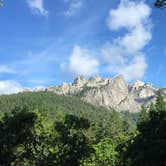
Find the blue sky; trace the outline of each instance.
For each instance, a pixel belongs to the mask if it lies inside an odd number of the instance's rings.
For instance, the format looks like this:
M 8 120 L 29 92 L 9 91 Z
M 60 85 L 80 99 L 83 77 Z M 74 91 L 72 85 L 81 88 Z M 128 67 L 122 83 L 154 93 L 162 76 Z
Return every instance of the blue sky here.
M 123 74 L 128 83 L 135 80 L 141 80 L 146 82 L 150 82 L 158 86 L 164 87 L 166 84 L 166 79 L 165 75 L 166 71 L 166 40 L 165 33 L 166 25 L 165 21 L 166 15 L 166 9 L 157 9 L 153 7 L 153 0 L 142 1 L 118 0 L 113 1 L 109 0 L 23 0 L 11 1 L 3 0 L 4 5 L 0 10 L 0 93 L 6 93 L 15 92 L 25 87 L 32 88 L 42 86 L 57 85 L 63 82 L 71 82 L 73 78 L 78 75 L 85 75 L 88 77 L 98 75 L 105 77 L 112 77 L 119 74 Z

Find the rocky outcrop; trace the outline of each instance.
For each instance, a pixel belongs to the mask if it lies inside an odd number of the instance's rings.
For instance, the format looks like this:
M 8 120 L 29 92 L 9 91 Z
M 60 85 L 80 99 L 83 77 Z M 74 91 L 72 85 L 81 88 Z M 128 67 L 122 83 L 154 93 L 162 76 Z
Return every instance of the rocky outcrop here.
M 128 94 L 128 87 L 122 76 L 119 76 L 113 79 L 109 79 L 107 83 L 106 84 L 88 91 L 83 98 L 85 101 L 98 105 L 105 106 L 109 107 L 116 108 L 117 105 L 118 107 L 119 102 L 125 98 Z
M 149 106 L 151 102 L 155 101 L 156 95 L 158 88 L 149 83 L 145 83 L 141 81 L 136 81 L 130 84 L 127 84 L 122 75 L 121 75 L 114 78 L 103 78 L 98 76 L 87 79 L 83 76 L 76 77 L 73 83 L 67 84 L 69 83 L 63 83 L 57 87 L 49 87 L 44 90 L 49 91 L 51 91 L 58 94 L 63 95 L 72 95 L 81 97 L 81 99 L 92 104 L 112 108 L 118 111 L 124 111 L 137 112 L 141 109 L 141 105 Z M 166 98 L 166 89 L 163 89 L 163 94 Z

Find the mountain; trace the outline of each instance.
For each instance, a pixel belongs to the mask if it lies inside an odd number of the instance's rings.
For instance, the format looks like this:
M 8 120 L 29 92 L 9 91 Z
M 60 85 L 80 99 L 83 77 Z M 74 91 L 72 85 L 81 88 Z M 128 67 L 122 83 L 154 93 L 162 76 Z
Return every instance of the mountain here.
M 87 79 L 83 76 L 79 76 L 74 79 L 73 83 L 63 83 L 57 87 L 53 87 L 51 86 L 45 89 L 41 89 L 37 91 L 50 91 L 60 95 L 72 96 L 76 96 L 81 98 L 83 100 L 94 105 L 103 106 L 109 108 L 114 109 L 120 112 L 124 111 L 137 112 L 139 111 L 142 105 L 149 106 L 151 102 L 155 102 L 156 94 L 156 93 L 159 89 L 160 88 L 156 87 L 149 83 L 145 83 L 141 81 L 136 81 L 130 84 L 127 83 L 124 79 L 122 75 L 120 75 L 114 78 L 103 78 L 98 76 Z M 162 88 L 162 92 L 166 99 L 166 89 Z

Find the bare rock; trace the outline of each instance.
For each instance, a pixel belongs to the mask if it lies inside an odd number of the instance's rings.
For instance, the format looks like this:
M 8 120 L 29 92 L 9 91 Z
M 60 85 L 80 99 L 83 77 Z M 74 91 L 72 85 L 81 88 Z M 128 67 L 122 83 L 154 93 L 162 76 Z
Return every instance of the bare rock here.
M 48 87 L 47 90 L 58 94 L 69 95 L 77 95 L 81 97 L 81 99 L 94 105 L 104 106 L 108 108 L 112 108 L 118 111 L 123 111 L 138 112 L 140 109 L 142 105 L 149 106 L 151 102 L 154 102 L 156 98 L 156 93 L 158 89 L 156 87 L 149 83 L 145 83 L 141 81 L 136 81 L 130 84 L 127 84 L 122 75 L 121 75 L 114 78 L 103 78 L 98 76 L 87 79 L 83 76 L 79 76 L 75 78 L 75 79 L 72 84 L 64 83 L 63 83 L 57 87 Z M 165 90 L 164 87 L 162 92 L 166 100 L 166 88 Z

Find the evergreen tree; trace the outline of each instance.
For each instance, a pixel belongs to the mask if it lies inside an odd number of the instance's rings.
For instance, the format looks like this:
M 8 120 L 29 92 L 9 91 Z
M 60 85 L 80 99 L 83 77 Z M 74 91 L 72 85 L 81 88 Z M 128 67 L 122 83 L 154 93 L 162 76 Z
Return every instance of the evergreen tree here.
M 162 94 L 160 89 L 157 93 L 157 97 L 155 107 L 157 111 L 166 111 L 166 103 L 164 101 L 164 96 L 163 98 Z
M 154 4 L 156 7 L 161 8 L 165 6 L 166 4 L 166 0 L 156 0 Z
M 56 141 L 57 141 L 58 145 L 58 150 L 56 154 L 56 162 L 55 160 L 56 165 L 63 166 L 79 166 L 82 159 L 83 161 L 85 158 L 90 156 L 90 155 L 94 150 L 91 146 L 88 140 L 88 139 L 84 133 L 84 131 L 88 129 L 90 126 L 90 124 L 88 120 L 86 119 L 77 117 L 73 115 L 67 115 L 65 118 L 64 122 L 56 122 L 55 125 L 55 129 L 58 133 L 58 137 Z
M 31 112 L 27 112 L 26 109 L 21 109 L 23 110 L 14 110 L 10 115 L 6 114 L 2 119 L 0 123 L 0 165 L 4 165 L 6 166 L 11 165 L 11 163 L 17 161 L 15 160 L 23 159 L 27 156 L 29 155 L 29 146 L 33 141 L 34 136 L 33 135 L 34 131 L 34 127 L 36 119 L 37 118 L 35 114 Z
M 151 111 L 149 111 L 149 116 L 148 120 L 142 121 L 144 122 L 139 123 L 138 128 L 139 134 L 135 137 L 133 141 L 129 143 L 126 151 L 124 157 L 123 155 L 124 162 L 126 165 L 139 166 L 143 166 L 141 165 L 148 166 L 165 166 L 166 164 L 166 157 L 165 159 L 166 153 L 166 118 L 165 103 L 162 97 L 160 92 L 159 91 L 157 98 L 155 106 L 155 110 Z
M 148 113 L 146 109 L 145 110 L 145 106 L 141 106 L 141 110 L 137 123 L 137 125 L 142 124 L 142 123 L 147 122 L 147 121 L 149 117 L 148 118 Z

